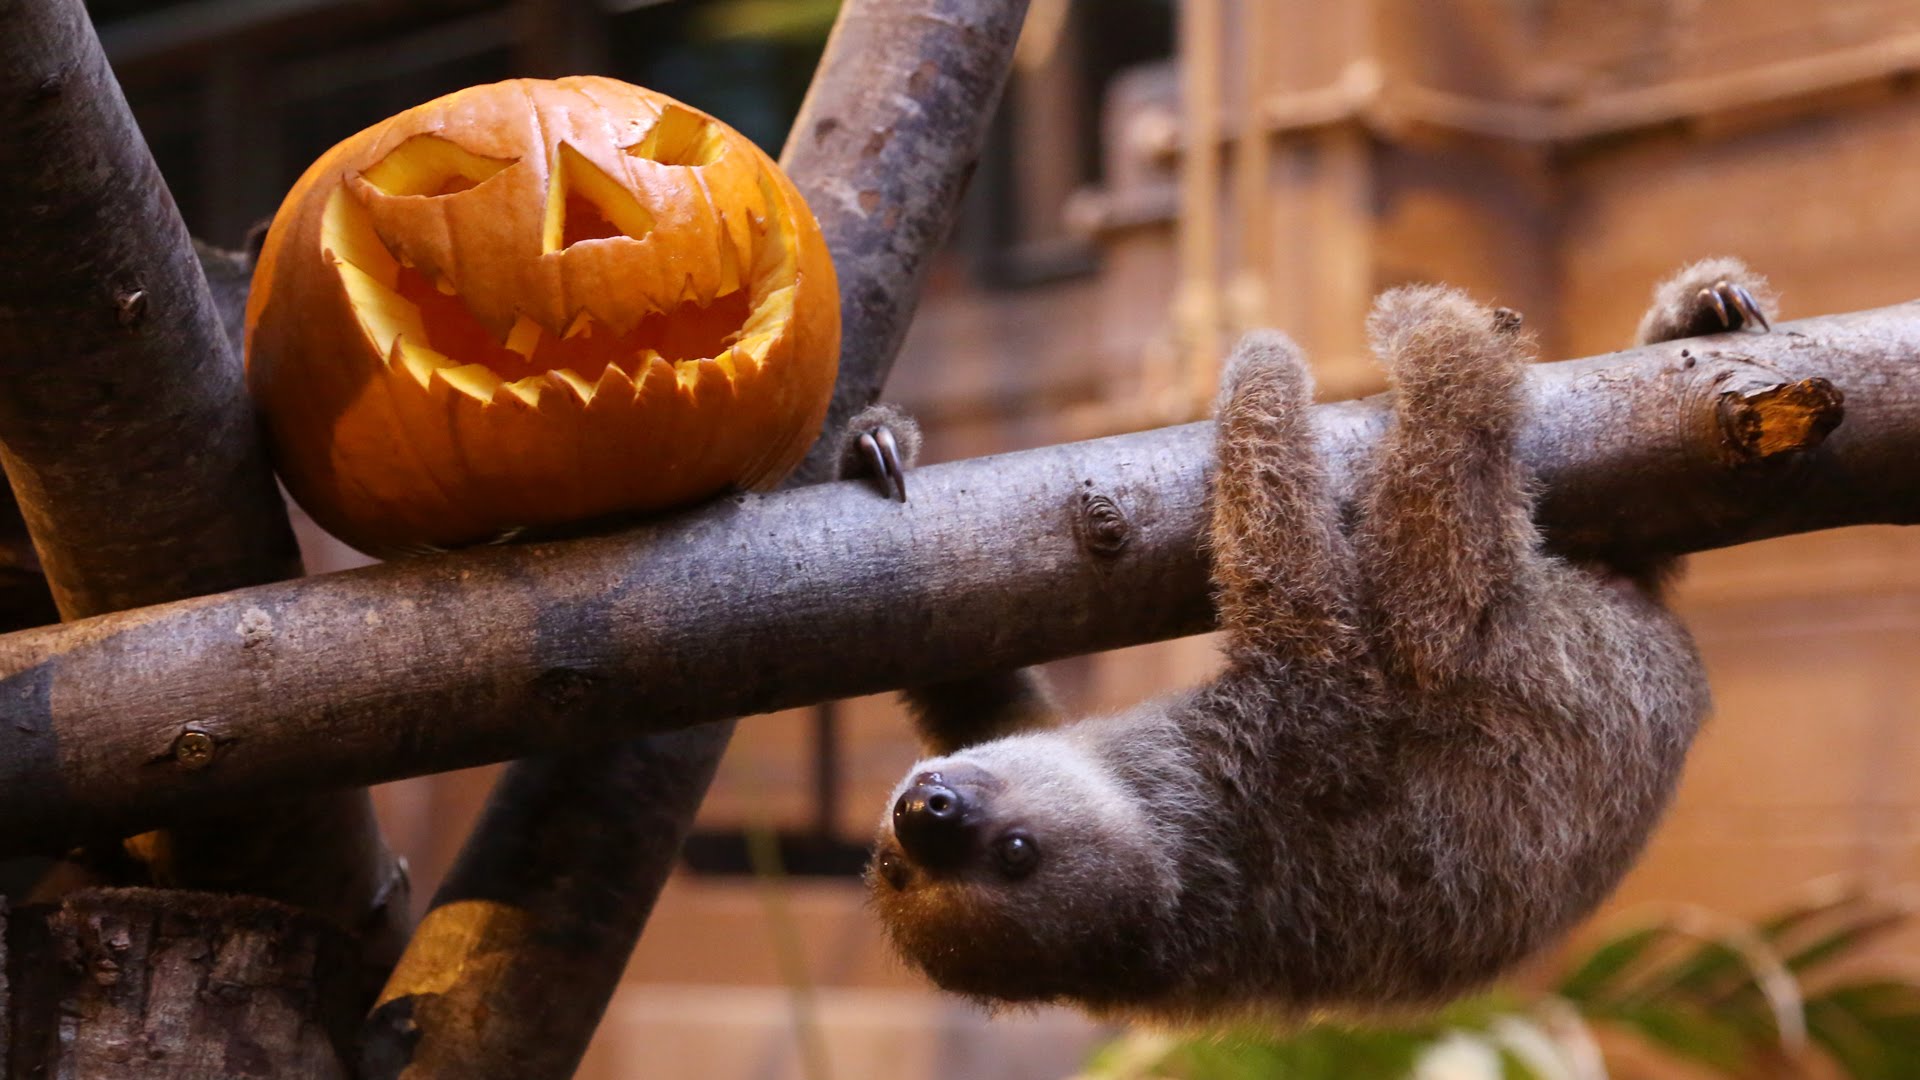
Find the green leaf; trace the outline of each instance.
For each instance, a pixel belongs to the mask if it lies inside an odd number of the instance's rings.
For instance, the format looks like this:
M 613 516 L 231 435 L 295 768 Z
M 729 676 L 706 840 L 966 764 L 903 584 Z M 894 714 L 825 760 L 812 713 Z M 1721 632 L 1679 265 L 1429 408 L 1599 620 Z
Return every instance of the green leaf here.
M 1531 1066 L 1527 1060 L 1510 1048 L 1501 1047 L 1499 1052 L 1502 1072 L 1501 1080 L 1553 1080 L 1550 1076 L 1544 1075 Z
M 1577 1004 L 1584 1004 L 1601 996 L 1617 979 L 1668 933 L 1663 926 L 1652 926 L 1629 931 L 1612 937 L 1590 951 L 1583 962 L 1562 979 L 1556 990 L 1559 996 Z
M 1785 962 L 1789 968 L 1797 973 L 1803 973 L 1844 956 L 1883 934 L 1904 924 L 1909 916 L 1906 912 L 1881 910 L 1852 921 L 1804 946 L 1787 953 Z
M 1796 948 L 1783 947 L 1782 962 L 1789 972 L 1803 979 L 1826 965 L 1845 959 L 1887 933 L 1905 925 L 1909 919 L 1908 911 L 1863 904 L 1848 905 L 1847 917 L 1842 924 L 1815 937 L 1807 943 Z M 1701 991 L 1706 1003 L 1717 1012 L 1753 1011 L 1761 1007 L 1762 994 L 1752 978 L 1723 980 L 1711 991 Z
M 1096 1048 L 1089 1057 L 1081 1073 L 1083 1077 L 1105 1080 L 1128 1080 L 1152 1075 L 1172 1044 L 1158 1034 L 1139 1032 L 1129 1032 Z
M 1520 1075 L 1538 1080 L 1572 1080 L 1579 1072 L 1574 1063 L 1574 1051 L 1555 1034 L 1541 1016 L 1516 1013 L 1495 1019 L 1489 1028 L 1490 1037 L 1501 1047 L 1504 1058 L 1512 1058 L 1517 1064 L 1506 1067 L 1510 1074 L 1517 1067 Z
M 1683 1002 L 1647 1001 L 1609 1005 L 1590 1011 L 1589 1018 L 1627 1028 L 1651 1044 L 1679 1057 L 1731 1073 L 1744 1066 L 1752 1056 L 1753 1041 L 1740 1027 Z
M 1920 1075 L 1920 986 L 1894 979 L 1847 984 L 1830 989 L 1806 1003 L 1809 1033 L 1814 1042 L 1854 1080 L 1905 1080 Z
M 1837 914 L 1872 908 L 1875 904 L 1868 894 L 1856 889 L 1847 891 L 1827 899 L 1814 901 L 1790 907 L 1758 924 L 1759 931 L 1765 939 L 1778 943 L 1791 936 L 1808 923 L 1816 922 Z
M 1744 985 L 1752 982 L 1752 973 L 1747 956 L 1724 940 L 1705 940 L 1696 947 L 1647 980 L 1655 994 L 1663 996 L 1695 997 L 1705 992 L 1709 987 L 1737 980 L 1733 985 Z
M 1238 1045 L 1236 1059 L 1230 1063 L 1219 1055 L 1208 1057 L 1204 1063 L 1216 1071 L 1194 1072 L 1191 1080 L 1335 1080 L 1355 1076 L 1390 1078 L 1405 1076 L 1428 1040 L 1425 1035 L 1390 1027 L 1368 1028 L 1323 1024 L 1305 1029 L 1289 1037 Z
M 1323 1023 L 1281 1036 L 1250 1029 L 1172 1040 L 1150 1035 L 1131 1035 L 1109 1044 L 1093 1054 L 1082 1076 L 1104 1080 L 1145 1080 L 1150 1077 L 1168 1080 L 1346 1080 L 1362 1077 L 1390 1080 L 1407 1076 L 1418 1056 L 1433 1041 L 1429 1032 L 1390 1027 L 1374 1028 Z

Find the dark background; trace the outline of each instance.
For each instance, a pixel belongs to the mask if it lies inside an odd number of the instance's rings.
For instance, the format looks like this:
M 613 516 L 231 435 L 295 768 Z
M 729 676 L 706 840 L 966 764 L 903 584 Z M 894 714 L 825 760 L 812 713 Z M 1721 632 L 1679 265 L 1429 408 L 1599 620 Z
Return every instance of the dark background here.
M 337 141 L 404 109 L 466 86 L 520 76 L 611 75 L 670 95 L 723 119 L 777 157 L 838 8 L 838 0 L 516 0 L 506 3 L 434 0 L 96 0 L 87 6 L 143 130 L 194 235 L 222 246 L 239 247 L 252 225 L 269 216 L 303 168 Z M 1115 71 L 1172 54 L 1171 0 L 1080 0 L 1070 10 L 1083 95 L 1095 102 Z M 956 242 L 972 253 L 983 284 L 1013 280 L 993 251 L 1022 230 L 1007 152 L 989 152 Z M 1098 116 L 1089 114 L 1074 145 L 1061 147 L 1087 182 L 1098 178 Z M 1008 120 L 1001 116 L 998 149 L 1005 150 Z M 1019 109 L 1016 92 L 1001 110 Z

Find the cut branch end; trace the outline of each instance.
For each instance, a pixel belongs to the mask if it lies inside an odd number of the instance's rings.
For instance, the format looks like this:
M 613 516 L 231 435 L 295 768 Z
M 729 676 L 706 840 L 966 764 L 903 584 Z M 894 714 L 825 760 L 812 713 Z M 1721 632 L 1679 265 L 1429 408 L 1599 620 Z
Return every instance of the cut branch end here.
M 1840 424 L 1845 414 L 1843 393 L 1825 378 L 1814 377 L 1757 389 L 1724 391 L 1719 402 L 1719 419 L 1729 444 L 1740 459 L 1754 461 L 1815 448 Z

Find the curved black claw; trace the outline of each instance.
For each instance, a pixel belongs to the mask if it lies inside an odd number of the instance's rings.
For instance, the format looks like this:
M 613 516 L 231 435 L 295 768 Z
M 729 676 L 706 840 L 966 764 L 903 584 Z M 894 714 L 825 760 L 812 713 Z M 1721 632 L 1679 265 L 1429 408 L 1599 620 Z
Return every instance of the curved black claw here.
M 872 475 L 879 479 L 888 496 L 904 503 L 908 499 L 905 481 L 905 470 L 897 440 L 890 428 L 882 423 L 858 436 L 858 446 Z
M 1697 294 L 1702 306 L 1711 310 L 1724 330 L 1737 331 L 1751 325 L 1757 325 L 1761 332 L 1770 332 L 1770 325 L 1755 298 L 1745 287 L 1737 283 L 1721 280 L 1709 287 L 1702 288 Z

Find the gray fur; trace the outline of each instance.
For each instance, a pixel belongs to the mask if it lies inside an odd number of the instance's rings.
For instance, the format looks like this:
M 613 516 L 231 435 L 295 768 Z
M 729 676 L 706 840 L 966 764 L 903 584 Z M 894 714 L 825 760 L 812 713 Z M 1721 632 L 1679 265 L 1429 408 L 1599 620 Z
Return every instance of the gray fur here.
M 1770 321 L 1777 308 L 1777 298 L 1765 278 L 1753 273 L 1738 258 L 1714 257 L 1692 263 L 1656 287 L 1653 304 L 1642 318 L 1637 334 L 1637 341 L 1649 343 L 1722 332 L 1729 329 L 1702 292 L 1723 283 L 1741 285 Z
M 1685 630 L 1642 582 L 1659 578 L 1573 565 L 1541 552 L 1526 476 L 1512 449 L 1523 418 L 1527 342 L 1511 312 L 1485 310 L 1453 290 L 1413 286 L 1380 297 L 1368 329 L 1397 386 L 1396 417 L 1346 523 L 1330 495 L 1309 427 L 1310 379 L 1295 347 L 1277 332 L 1249 335 L 1228 364 L 1219 415 L 1211 545 L 1227 667 L 1213 683 L 1124 712 L 1055 726 L 1036 710 L 976 717 L 983 740 L 958 751 L 956 710 L 915 693 L 937 756 L 916 765 L 896 796 L 929 769 L 966 788 L 985 821 L 979 850 L 954 870 L 914 866 L 883 821 L 871 883 L 874 904 L 899 950 L 943 987 L 989 1002 L 1071 1001 L 1097 1012 L 1180 1020 L 1434 1002 L 1481 984 L 1556 938 L 1598 903 L 1634 860 L 1672 793 L 1687 748 L 1710 705 L 1702 668 Z M 1694 327 L 1701 279 L 1758 282 L 1735 262 L 1696 266 L 1661 288 L 1645 328 Z M 1015 827 L 1029 831 L 1041 855 L 1030 876 L 1003 875 L 993 857 L 993 836 Z
M 909 466 L 917 459 L 922 443 L 922 436 L 916 421 L 905 411 L 886 403 L 873 403 L 856 415 L 841 432 L 835 458 L 839 477 L 865 476 L 867 469 L 858 446 L 859 437 L 883 426 L 889 429 L 897 440 L 902 461 Z

